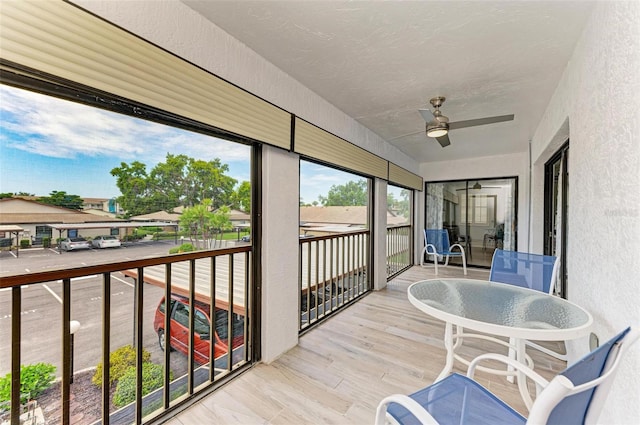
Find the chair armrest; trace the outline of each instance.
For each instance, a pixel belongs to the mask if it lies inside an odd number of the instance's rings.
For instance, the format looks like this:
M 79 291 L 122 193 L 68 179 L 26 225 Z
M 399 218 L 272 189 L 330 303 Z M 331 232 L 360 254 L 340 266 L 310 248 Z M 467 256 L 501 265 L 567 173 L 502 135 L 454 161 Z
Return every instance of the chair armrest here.
M 394 394 L 383 399 L 379 404 L 376 411 L 376 416 L 375 425 L 385 425 L 387 422 L 387 416 L 386 412 L 388 403 L 397 403 L 405 408 L 420 421 L 421 424 L 426 425 L 438 425 L 438 422 L 417 402 L 413 399 L 403 394 Z
M 545 388 L 549 383 L 549 381 L 527 366 L 515 360 L 501 354 L 487 353 L 474 358 L 470 363 L 468 369 L 467 376 L 472 380 L 478 363 L 484 360 L 493 360 L 501 362 L 511 366 L 516 370 L 522 372 L 530 379 L 535 382 L 538 387 Z
M 460 243 L 457 243 L 450 245 L 449 249 L 450 253 L 453 249 L 453 248 L 457 247 L 462 251 L 460 252 L 464 252 L 464 248 Z
M 425 252 L 429 255 L 438 255 L 435 245 L 431 244 L 426 244 L 425 247 Z

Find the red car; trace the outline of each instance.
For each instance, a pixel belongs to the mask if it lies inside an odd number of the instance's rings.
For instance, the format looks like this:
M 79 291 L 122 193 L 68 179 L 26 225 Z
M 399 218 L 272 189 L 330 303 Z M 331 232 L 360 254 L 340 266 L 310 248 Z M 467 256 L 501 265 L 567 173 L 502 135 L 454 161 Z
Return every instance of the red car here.
M 209 317 L 210 305 L 196 300 L 195 307 L 194 330 L 194 360 L 201 365 L 209 362 L 210 344 L 214 341 L 214 358 L 218 358 L 228 353 L 228 311 L 221 309 L 216 309 L 215 331 L 211 334 L 211 321 Z M 170 347 L 188 355 L 189 322 L 189 298 L 180 295 L 172 294 L 169 308 L 171 321 L 170 328 L 171 332 Z M 154 321 L 154 329 L 158 335 L 160 348 L 164 350 L 166 339 L 164 327 L 165 313 L 165 300 L 163 296 L 156 310 Z M 233 323 L 233 349 L 240 347 L 244 342 L 244 317 L 234 314 Z

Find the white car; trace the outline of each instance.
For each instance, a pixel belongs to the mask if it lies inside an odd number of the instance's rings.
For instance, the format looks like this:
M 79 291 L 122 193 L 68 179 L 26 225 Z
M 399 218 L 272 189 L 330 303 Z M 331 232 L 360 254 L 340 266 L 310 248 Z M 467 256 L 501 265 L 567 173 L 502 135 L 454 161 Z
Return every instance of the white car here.
M 101 248 L 120 247 L 121 243 L 119 239 L 115 236 L 105 235 L 101 235 L 103 236 L 98 236 L 93 239 L 90 243 L 96 248 Z
M 85 238 L 79 237 L 75 237 L 73 238 L 66 238 L 60 242 L 60 248 L 63 250 L 68 251 L 82 249 L 91 249 L 91 244 Z

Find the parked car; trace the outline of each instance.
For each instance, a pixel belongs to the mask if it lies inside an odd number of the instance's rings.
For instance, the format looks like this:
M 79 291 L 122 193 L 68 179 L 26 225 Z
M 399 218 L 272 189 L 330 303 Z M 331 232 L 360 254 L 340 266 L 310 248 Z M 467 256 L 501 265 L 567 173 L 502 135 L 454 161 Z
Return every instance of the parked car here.
M 64 239 L 60 242 L 60 249 L 67 251 L 83 249 L 90 249 L 91 245 L 89 241 L 82 237 L 76 237 L 72 238 L 68 238 Z
M 244 235 L 246 236 L 242 236 L 241 240 L 244 242 L 250 242 L 251 238 L 250 240 L 250 235 Z
M 102 235 L 94 238 L 91 242 L 92 246 L 98 248 L 120 247 L 121 243 L 119 239 L 115 236 L 107 235 Z
M 216 309 L 214 332 L 211 336 L 211 321 L 209 317 L 210 305 L 196 300 L 195 306 L 194 329 L 194 360 L 201 365 L 209 362 L 211 342 L 214 342 L 214 358 L 216 359 L 228 353 L 228 311 L 223 309 Z M 170 324 L 170 349 L 175 349 L 188 356 L 189 320 L 189 298 L 173 293 L 169 304 Z M 165 300 L 163 296 L 156 310 L 154 321 L 154 329 L 158 336 L 160 348 L 164 350 L 166 345 L 165 322 Z M 244 344 L 244 317 L 234 314 L 232 346 L 234 350 Z

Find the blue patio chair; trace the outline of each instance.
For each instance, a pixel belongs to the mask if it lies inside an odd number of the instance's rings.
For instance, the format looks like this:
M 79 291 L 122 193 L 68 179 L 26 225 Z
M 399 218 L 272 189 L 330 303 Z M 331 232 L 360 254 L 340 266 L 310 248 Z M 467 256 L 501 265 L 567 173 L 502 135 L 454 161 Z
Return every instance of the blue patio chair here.
M 495 282 L 499 282 L 528 288 L 550 294 L 555 293 L 559 268 L 559 258 L 554 256 L 511 251 L 507 251 L 500 249 L 496 249 L 493 256 L 490 273 L 489 280 Z M 561 360 L 567 361 L 567 355 L 549 349 L 529 341 L 525 344 Z M 515 358 L 515 352 L 510 349 L 510 357 Z
M 528 288 L 551 294 L 555 293 L 559 264 L 559 259 L 554 256 L 511 251 L 507 251 L 500 249 L 496 249 L 493 255 L 489 280 L 491 281 L 505 283 Z
M 545 379 L 528 367 L 499 354 L 485 354 L 473 359 L 466 376 L 454 374 L 408 396 L 397 394 L 383 399 L 378 406 L 376 414 L 376 425 L 382 425 L 386 423 L 409 424 L 488 424 L 492 425 L 503 424 L 594 424 L 597 420 L 624 353 L 640 336 L 639 330 L 628 328 L 549 381 Z M 536 383 L 537 395 L 527 419 L 479 384 L 473 378 L 477 364 L 484 360 L 500 361 L 513 365 Z
M 424 256 L 425 254 L 433 258 L 436 276 L 438 273 L 438 264 L 440 259 L 444 257 L 445 261 L 443 267 L 447 267 L 450 257 L 461 257 L 463 265 L 464 275 L 467 275 L 465 249 L 459 244 L 450 245 L 448 231 L 445 229 L 424 229 L 424 240 L 425 246 L 422 253 L 420 262 L 421 266 L 424 266 Z M 453 251 L 454 248 L 458 248 L 460 251 Z

